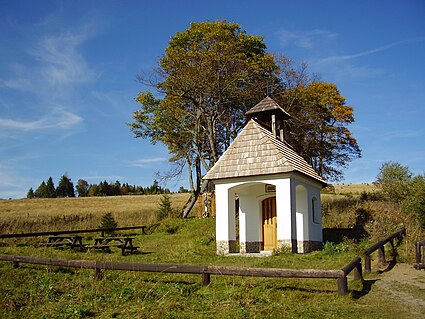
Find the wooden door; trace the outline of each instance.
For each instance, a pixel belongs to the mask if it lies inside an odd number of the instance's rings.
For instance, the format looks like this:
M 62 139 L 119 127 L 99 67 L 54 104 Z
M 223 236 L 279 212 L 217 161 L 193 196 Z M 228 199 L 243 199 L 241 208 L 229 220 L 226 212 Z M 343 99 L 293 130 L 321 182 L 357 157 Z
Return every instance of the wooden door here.
M 277 230 L 276 207 L 276 197 L 271 197 L 262 201 L 263 238 L 263 250 L 272 250 L 277 248 Z

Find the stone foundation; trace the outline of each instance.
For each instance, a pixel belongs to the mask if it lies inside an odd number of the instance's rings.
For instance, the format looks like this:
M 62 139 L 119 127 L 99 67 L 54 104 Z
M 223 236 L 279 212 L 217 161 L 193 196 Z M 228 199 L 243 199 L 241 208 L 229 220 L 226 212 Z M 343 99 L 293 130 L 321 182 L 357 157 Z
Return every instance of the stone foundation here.
M 243 253 L 256 253 L 260 252 L 261 248 L 261 242 L 241 242 L 240 245 L 240 252 Z
M 235 253 L 237 252 L 236 247 L 236 240 L 229 240 L 229 253 Z
M 324 247 L 323 246 L 322 242 L 318 241 L 305 241 L 300 243 L 302 243 L 302 245 L 303 251 L 299 253 L 308 253 L 316 250 L 320 250 Z
M 286 240 L 279 240 L 278 243 L 278 249 L 286 251 L 289 251 L 293 253 L 298 253 L 302 254 L 311 252 L 313 251 L 322 249 L 322 242 L 316 241 L 306 241 Z
M 278 240 L 278 249 L 284 251 L 290 251 L 288 252 L 303 254 L 322 249 L 322 242 L 316 241 L 307 241 L 285 240 Z M 236 253 L 236 240 L 231 240 L 229 241 L 217 241 L 216 246 L 216 251 L 218 255 L 227 255 L 231 253 Z M 240 242 L 240 253 L 257 253 L 261 251 L 262 247 L 262 242 Z
M 298 241 L 297 243 L 297 247 L 298 251 L 297 252 L 301 254 L 308 253 L 313 251 L 322 249 L 322 242 L 314 241 Z
M 231 240 L 229 241 L 217 241 L 216 244 L 216 251 L 218 255 L 226 255 L 230 253 L 235 253 L 236 251 L 236 242 L 235 240 Z

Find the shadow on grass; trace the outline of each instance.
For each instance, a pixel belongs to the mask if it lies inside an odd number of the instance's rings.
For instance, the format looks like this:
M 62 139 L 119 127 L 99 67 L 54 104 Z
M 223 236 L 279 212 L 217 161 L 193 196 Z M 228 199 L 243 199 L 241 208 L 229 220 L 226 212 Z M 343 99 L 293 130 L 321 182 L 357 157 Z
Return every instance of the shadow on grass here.
M 127 255 L 149 255 L 154 253 L 155 252 L 147 251 L 143 251 L 137 250 Z
M 334 290 L 326 289 L 320 289 L 306 288 L 294 286 L 286 286 L 282 287 L 277 287 L 274 289 L 282 291 L 289 291 L 287 292 L 294 291 L 308 293 L 312 293 L 314 294 L 318 293 L 323 294 L 334 294 L 338 291 Z
M 380 279 L 376 279 L 372 280 L 363 280 L 362 289 L 361 291 L 355 290 L 352 291 L 351 294 L 354 299 L 359 299 L 364 296 L 368 294 L 371 290 L 372 287 L 374 283 L 378 281 Z M 378 274 L 383 274 L 381 273 L 387 272 L 393 269 L 397 263 L 396 256 L 394 256 L 394 258 L 390 261 L 389 262 L 387 266 L 384 270 L 379 270 L 375 272 Z
M 354 299 L 359 299 L 364 296 L 365 296 L 370 292 L 373 285 L 379 279 L 376 279 L 372 280 L 363 280 L 362 288 L 363 289 L 359 291 L 357 290 L 352 290 L 351 295 L 353 298 Z
M 394 268 L 397 263 L 396 258 L 392 259 L 394 260 L 389 261 L 388 266 L 383 270 L 379 270 L 378 269 L 377 274 L 381 274 L 385 272 L 388 272 Z

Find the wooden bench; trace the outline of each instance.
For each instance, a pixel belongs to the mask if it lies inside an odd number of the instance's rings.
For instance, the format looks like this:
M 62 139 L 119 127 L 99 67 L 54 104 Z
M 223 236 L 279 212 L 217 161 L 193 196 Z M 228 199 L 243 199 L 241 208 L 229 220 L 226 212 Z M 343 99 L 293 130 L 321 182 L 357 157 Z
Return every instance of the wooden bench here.
M 125 255 L 126 251 L 130 251 L 131 254 L 139 248 L 138 246 L 133 246 L 133 239 L 135 238 L 129 237 L 98 237 L 93 240 L 95 240 L 94 245 L 86 245 L 85 247 L 89 249 L 91 248 L 111 252 L 111 247 L 116 247 L 121 249 L 122 253 L 122 255 Z
M 48 242 L 46 243 L 40 243 L 41 246 L 54 247 L 59 247 L 68 246 L 73 249 L 76 248 L 81 249 L 79 250 L 84 250 L 84 247 L 82 243 L 82 236 L 74 235 L 63 236 L 59 236 L 55 235 L 56 236 L 49 236 L 48 238 Z

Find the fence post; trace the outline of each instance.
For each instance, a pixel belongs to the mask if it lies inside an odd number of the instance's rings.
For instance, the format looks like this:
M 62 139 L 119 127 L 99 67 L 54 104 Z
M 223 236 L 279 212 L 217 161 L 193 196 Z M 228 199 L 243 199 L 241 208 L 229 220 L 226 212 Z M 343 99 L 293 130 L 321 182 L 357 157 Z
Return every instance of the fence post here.
M 421 244 L 418 240 L 418 242 L 416 242 L 416 263 L 417 265 L 421 263 L 422 262 L 421 253 Z
M 16 257 L 14 257 L 12 262 L 13 266 L 14 269 L 19 268 L 20 265 L 18 259 L 17 261 Z
M 354 269 L 354 280 L 361 280 L 363 279 L 362 274 L 362 265 L 360 261 L 357 266 Z
M 369 254 L 365 254 L 364 259 L 365 257 L 365 271 L 366 273 L 370 273 L 371 271 L 371 256 Z
M 379 246 L 378 253 L 378 263 L 381 265 L 385 265 L 386 262 L 385 257 L 385 248 L 383 244 L 380 248 Z
M 338 291 L 338 295 L 342 295 L 347 294 L 348 290 L 348 286 L 347 277 L 345 276 L 340 276 L 342 277 L 338 277 L 337 282 Z
M 202 273 L 202 286 L 206 286 L 210 284 L 210 274 L 208 273 Z
M 97 261 L 96 260 L 95 271 L 95 279 L 97 280 L 101 280 L 103 277 L 103 273 L 102 268 L 100 268 Z
M 394 243 L 394 239 L 391 239 L 389 242 L 391 249 L 391 254 L 392 258 L 394 258 L 396 254 L 395 249 Z

